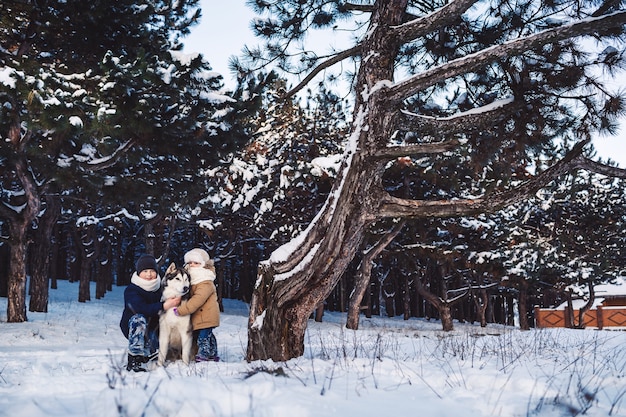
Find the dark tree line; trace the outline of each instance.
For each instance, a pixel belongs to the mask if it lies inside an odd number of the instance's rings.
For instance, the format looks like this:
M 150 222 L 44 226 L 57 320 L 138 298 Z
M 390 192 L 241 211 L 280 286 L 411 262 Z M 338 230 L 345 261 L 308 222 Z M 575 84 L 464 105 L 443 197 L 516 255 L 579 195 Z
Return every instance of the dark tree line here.
M 8 299 L 7 320 L 13 322 L 26 321 L 26 286 L 28 265 L 33 291 L 41 296 L 31 301 L 31 310 L 45 311 L 47 300 L 47 254 L 51 251 L 52 228 L 60 221 L 72 224 L 73 241 L 82 243 L 73 255 L 80 260 L 80 301 L 87 301 L 90 271 L 101 267 L 91 261 L 101 255 L 93 241 L 98 227 L 104 230 L 104 239 L 115 243 L 117 236 L 106 234 L 106 227 L 118 213 L 125 213 L 147 229 L 189 218 L 198 203 L 193 197 L 204 189 L 202 181 L 196 181 L 198 172 L 212 165 L 246 138 L 244 134 L 229 127 L 234 111 L 232 98 L 221 93 L 222 81 L 202 56 L 183 56 L 181 39 L 199 19 L 198 0 L 175 1 L 161 0 L 140 6 L 133 0 L 110 2 L 8 0 L 0 3 L 0 65 L 3 69 L 3 81 L 0 85 L 0 217 L 3 229 L 3 244 L 9 252 L 6 278 Z M 154 251 L 151 230 L 144 233 L 145 251 Z

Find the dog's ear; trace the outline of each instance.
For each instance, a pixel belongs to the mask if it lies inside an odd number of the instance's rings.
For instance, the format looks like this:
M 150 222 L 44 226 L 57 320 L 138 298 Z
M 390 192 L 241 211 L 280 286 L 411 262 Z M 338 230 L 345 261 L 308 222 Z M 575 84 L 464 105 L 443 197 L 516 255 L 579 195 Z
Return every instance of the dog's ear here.
M 166 271 L 166 274 L 174 273 L 176 270 L 176 266 L 174 262 L 172 262 Z

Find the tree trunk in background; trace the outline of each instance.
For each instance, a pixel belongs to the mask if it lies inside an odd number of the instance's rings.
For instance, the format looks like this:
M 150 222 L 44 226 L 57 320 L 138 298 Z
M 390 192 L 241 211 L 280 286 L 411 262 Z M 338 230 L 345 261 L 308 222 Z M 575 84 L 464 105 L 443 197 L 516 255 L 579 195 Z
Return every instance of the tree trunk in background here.
M 373 311 L 372 298 L 372 288 L 373 284 L 370 280 L 367 285 L 364 297 L 365 299 L 365 317 L 367 318 L 371 318 L 372 316 Z
M 96 240 L 94 242 L 94 251 L 92 264 L 94 276 L 96 282 L 95 295 L 95 299 L 100 299 L 105 296 L 110 280 L 110 275 L 106 273 L 106 269 L 102 262 L 102 254 L 103 248 L 106 252 L 108 245 L 100 236 L 96 236 Z M 110 257 L 107 257 L 107 264 Z M 102 248 L 104 244 L 106 247 Z
M 59 244 L 59 228 L 55 223 L 51 237 L 51 241 L 50 256 L 49 265 L 50 287 L 52 289 L 58 289 L 57 281 L 59 273 L 59 255 L 60 251 Z
M 318 305 L 315 310 L 314 319 L 317 322 L 322 322 L 323 320 L 324 307 L 324 303 L 323 302 L 319 304 Z
M 79 282 L 81 276 L 80 271 L 82 252 L 81 242 L 77 235 L 76 226 L 68 225 L 68 230 L 66 238 L 67 252 L 67 271 L 69 282 Z
M 29 311 L 34 312 L 47 312 L 49 294 L 50 260 L 51 247 L 53 246 L 52 239 L 54 227 L 60 215 L 61 204 L 59 198 L 53 195 L 48 195 L 45 199 L 45 212 L 40 218 L 39 225 L 34 238 L 34 243 L 31 247 L 29 258 L 29 263 L 31 275 L 30 286 L 30 296 Z
M 514 301 L 515 301 L 513 297 L 509 296 L 510 297 L 506 297 L 507 305 L 507 324 L 511 326 L 515 326 L 515 314 Z
M 158 214 L 151 219 L 144 222 L 144 234 L 146 253 L 151 254 L 157 259 L 158 264 L 162 267 L 164 262 L 167 257 L 172 233 L 169 233 L 167 239 L 165 236 L 165 224 L 167 219 L 162 214 Z
M 417 289 L 421 296 L 431 304 L 438 311 L 442 325 L 442 329 L 445 331 L 452 331 L 454 327 L 453 328 L 453 323 L 451 309 L 451 305 L 447 302 L 441 298 L 432 293 L 427 289 L 419 278 L 414 279 Z
M 90 224 L 81 227 L 76 230 L 74 234 L 77 248 L 77 263 L 80 267 L 79 278 L 78 302 L 85 302 L 91 300 L 90 291 L 90 285 L 92 273 L 92 269 L 94 258 L 94 249 L 96 237 L 95 226 Z
M 92 268 L 93 258 L 90 257 L 88 258 L 83 255 L 80 264 L 80 276 L 79 285 L 78 302 L 85 302 L 91 300 L 90 291 L 90 285 Z
M 348 307 L 348 312 L 346 326 L 348 329 L 357 330 L 358 328 L 361 305 L 364 295 L 369 286 L 371 279 L 371 271 L 374 259 L 378 257 L 382 252 L 393 240 L 397 236 L 404 226 L 406 221 L 404 220 L 398 223 L 372 247 L 368 249 L 364 255 L 355 278 L 354 288 L 349 300 Z
M 8 287 L 8 279 L 10 271 L 10 246 L 6 242 L 0 246 L 0 297 L 7 297 Z
M 361 301 L 367 289 L 368 289 L 371 277 L 372 259 L 369 252 L 363 259 L 359 267 L 358 272 L 355 278 L 355 285 L 348 304 L 348 311 L 346 324 L 346 328 L 354 330 L 358 330 Z
M 486 315 L 486 311 L 488 306 L 488 302 L 489 298 L 486 289 L 482 288 L 477 291 L 478 292 L 473 294 L 473 298 L 478 315 L 481 327 L 486 327 L 487 323 Z
M 26 255 L 26 233 L 27 225 L 22 223 L 10 225 L 11 232 L 9 270 L 7 314 L 7 322 L 23 322 L 27 321 L 26 308 L 26 265 L 25 261 Z
M 565 292 L 567 305 L 566 305 L 564 314 L 565 318 L 565 327 L 568 328 L 575 328 L 574 323 L 574 313 L 572 297 L 572 291 L 570 290 L 566 290 Z
M 8 243 L 10 247 L 9 272 L 7 298 L 7 322 L 27 322 L 26 305 L 26 254 L 28 242 L 27 233 L 30 226 L 40 211 L 40 197 L 36 187 L 36 183 L 32 177 L 27 163 L 23 158 L 17 158 L 12 161 L 16 177 L 19 181 L 24 191 L 25 205 L 21 211 L 4 210 L 0 212 L 5 216 L 8 222 L 9 234 Z M 11 141 L 18 144 L 21 138 L 20 127 L 16 125 L 15 130 L 11 128 Z
M 403 316 L 404 320 L 408 320 L 411 316 L 411 309 L 410 290 L 409 275 L 407 274 L 403 276 L 404 284 L 404 292 L 402 296 L 403 302 L 403 306 L 404 314 Z
M 589 294 L 589 298 L 585 304 L 585 305 L 580 308 L 579 311 L 578 324 L 577 322 L 576 328 L 583 329 L 586 327 L 584 318 L 586 313 L 593 305 L 595 301 L 595 289 L 592 280 L 588 280 Z M 572 312 L 573 314 L 573 309 Z
M 521 330 L 529 330 L 530 328 L 528 317 L 528 282 L 522 278 L 520 284 L 520 288 L 518 300 L 519 325 Z
M 156 257 L 155 252 L 155 242 L 153 227 L 153 221 L 145 221 L 144 224 L 144 235 L 145 249 L 145 253 L 150 254 Z

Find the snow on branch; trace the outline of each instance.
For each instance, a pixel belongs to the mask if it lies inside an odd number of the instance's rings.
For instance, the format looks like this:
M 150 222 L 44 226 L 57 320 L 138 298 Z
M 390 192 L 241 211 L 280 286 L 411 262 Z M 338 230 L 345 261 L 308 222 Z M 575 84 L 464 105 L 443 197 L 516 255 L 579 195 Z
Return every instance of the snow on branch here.
M 271 266 L 276 274 L 281 274 L 286 272 L 297 266 L 311 251 L 318 241 L 318 238 L 325 233 L 326 228 L 336 209 L 336 205 L 347 177 L 349 167 L 357 150 L 357 143 L 360 131 L 362 130 L 364 122 L 364 115 L 362 111 L 355 118 L 355 123 L 356 127 L 348 141 L 339 172 L 333 191 L 329 196 L 323 206 L 306 229 L 297 236 L 277 249 L 270 255 L 270 259 L 262 264 L 266 267 Z
M 417 18 L 408 22 L 393 28 L 394 35 L 400 39 L 404 43 L 412 41 L 438 28 L 444 27 L 453 23 L 474 4 L 477 3 L 477 0 L 458 0 L 449 2 L 448 4 L 434 12 L 422 17 Z
M 124 217 L 128 219 L 139 221 L 140 220 L 138 216 L 132 215 L 125 209 L 121 209 L 116 213 L 109 214 L 103 217 L 89 216 L 83 216 L 77 219 L 76 224 L 78 228 L 86 227 L 92 225 L 96 225 L 104 221 L 112 219 L 117 221 L 117 218 Z
M 430 154 L 434 154 L 446 152 L 452 150 L 458 146 L 460 142 L 457 140 L 448 140 L 437 143 L 429 143 L 415 144 L 396 146 L 391 146 L 377 151 L 373 156 L 376 158 L 387 158 L 402 157 L 410 155 Z
M 82 168 L 92 171 L 97 171 L 108 168 L 116 163 L 135 143 L 135 139 L 130 139 L 124 143 L 119 147 L 109 156 L 97 159 L 91 160 L 85 164 L 81 164 Z
M 505 99 L 495 101 L 487 105 L 475 108 L 446 117 L 437 117 L 420 115 L 402 109 L 397 126 L 401 130 L 418 132 L 422 135 L 441 136 L 452 133 L 462 132 L 466 133 L 473 130 L 485 131 L 505 120 L 509 115 L 523 107 L 525 104 L 515 100 L 513 96 Z
M 419 132 L 420 136 L 437 138 L 452 134 L 462 133 L 466 134 L 476 131 L 484 132 L 489 131 L 503 122 L 511 116 L 514 112 L 518 111 L 525 106 L 525 103 L 511 99 L 497 100 L 488 105 L 479 107 L 465 112 L 461 112 L 448 117 L 434 117 L 421 115 L 402 110 L 396 127 L 400 130 L 415 132 Z

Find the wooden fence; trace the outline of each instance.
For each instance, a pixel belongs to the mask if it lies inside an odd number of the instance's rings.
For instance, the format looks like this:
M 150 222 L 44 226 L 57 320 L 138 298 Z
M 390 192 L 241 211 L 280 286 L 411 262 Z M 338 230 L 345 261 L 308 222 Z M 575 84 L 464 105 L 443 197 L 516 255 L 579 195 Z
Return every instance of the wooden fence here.
M 585 313 L 584 322 L 585 328 L 596 328 L 601 329 L 611 327 L 622 327 L 626 328 L 626 306 L 598 306 L 597 309 L 590 310 Z M 534 311 L 535 317 L 535 323 L 537 328 L 561 327 L 566 327 L 566 319 L 571 311 L 566 308 L 562 310 L 546 309 L 535 307 Z M 579 310 L 574 310 L 574 323 L 578 323 L 578 314 Z

